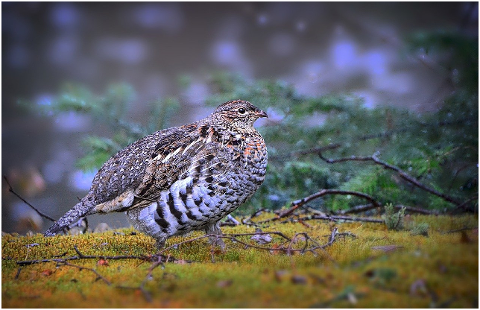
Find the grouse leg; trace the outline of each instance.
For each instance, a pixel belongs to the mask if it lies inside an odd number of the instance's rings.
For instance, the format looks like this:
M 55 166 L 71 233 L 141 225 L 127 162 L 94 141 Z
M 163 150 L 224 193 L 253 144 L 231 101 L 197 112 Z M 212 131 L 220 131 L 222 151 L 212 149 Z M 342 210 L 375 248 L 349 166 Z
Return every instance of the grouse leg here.
M 217 246 L 219 246 L 223 251 L 225 248 L 225 244 L 221 238 L 218 237 L 223 235 L 223 234 L 219 226 L 219 222 L 214 222 L 216 223 L 210 224 L 205 228 L 206 235 L 207 234 L 212 235 L 214 235 L 209 237 L 209 240 L 212 245 Z

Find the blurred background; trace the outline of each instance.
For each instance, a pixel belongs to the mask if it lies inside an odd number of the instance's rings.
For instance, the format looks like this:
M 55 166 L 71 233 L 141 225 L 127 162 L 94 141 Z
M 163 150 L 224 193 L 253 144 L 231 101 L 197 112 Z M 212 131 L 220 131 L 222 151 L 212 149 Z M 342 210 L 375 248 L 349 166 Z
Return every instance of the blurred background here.
M 404 37 L 419 30 L 450 29 L 478 38 L 478 4 L 465 2 L 452 3 L 173 3 L 10 3 L 2 2 L 2 171 L 17 192 L 39 209 L 57 219 L 88 191 L 95 171 L 85 172 L 75 162 L 85 153 L 80 140 L 87 134 L 105 134 L 107 128 L 88 115 L 74 112 L 45 114 L 36 112 L 35 106 L 48 106 L 64 85 L 71 83 L 83 85 L 95 93 L 103 93 L 111 83 L 128 83 L 136 92 L 127 107 L 129 120 L 142 124 L 149 115 L 148 103 L 174 96 L 180 99 L 179 113 L 172 116 L 169 125 L 176 126 L 204 117 L 214 109 L 203 104 L 215 90 L 209 87 L 208 78 L 211 72 L 219 70 L 236 73 L 247 79 L 273 79 L 289 84 L 300 94 L 307 96 L 321 96 L 326 94 L 345 93 L 360 97 L 368 108 L 384 105 L 398 106 L 420 113 L 435 111 L 452 91 L 451 83 L 445 82 L 445 71 L 421 49 L 412 53 L 404 44 Z M 50 225 L 22 202 L 8 192 L 8 187 L 2 179 L 2 231 L 11 232 L 41 231 Z M 107 222 L 112 228 L 128 225 L 123 213 L 105 216 L 94 216 L 89 219 L 91 228 L 100 222 Z

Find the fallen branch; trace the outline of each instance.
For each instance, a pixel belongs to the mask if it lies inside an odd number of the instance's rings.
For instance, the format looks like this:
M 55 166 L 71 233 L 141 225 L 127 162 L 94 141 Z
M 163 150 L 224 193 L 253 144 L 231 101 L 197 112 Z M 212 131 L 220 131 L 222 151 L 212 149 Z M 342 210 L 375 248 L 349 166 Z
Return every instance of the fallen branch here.
M 45 259 L 31 260 L 17 261 L 16 263 L 21 266 L 31 265 L 33 264 L 51 262 L 61 263 L 65 263 L 68 261 L 84 259 L 98 259 L 96 260 L 102 259 L 109 260 L 132 259 L 137 259 L 147 261 L 151 261 L 156 258 L 148 256 L 134 256 L 126 255 L 114 256 L 92 255 L 85 255 L 80 252 L 75 245 L 74 248 L 78 255 L 64 258 L 55 258 Z
M 62 262 L 59 262 L 57 263 L 66 266 L 74 267 L 79 269 L 80 270 L 84 270 L 82 269 L 88 270 L 96 274 L 97 275 L 97 279 L 101 279 L 103 281 L 109 286 L 113 285 L 112 284 L 112 283 L 95 270 L 95 269 L 83 266 L 82 266 L 71 264 L 66 261 Z
M 240 225 L 241 223 L 234 218 L 231 214 L 228 214 L 227 217 L 226 221 L 224 222 L 225 224 L 228 220 L 229 223 L 233 223 L 235 225 Z
M 332 242 L 328 241 L 325 245 L 321 245 L 310 237 L 304 232 L 300 233 L 296 233 L 292 239 L 288 237 L 282 233 L 277 231 L 271 232 L 256 232 L 252 233 L 232 234 L 224 234 L 220 235 L 212 234 L 208 234 L 186 240 L 176 243 L 161 250 L 155 255 L 162 255 L 167 251 L 172 249 L 176 249 L 180 246 L 184 244 L 189 243 L 203 239 L 207 238 L 214 237 L 221 239 L 227 239 L 232 242 L 237 243 L 243 245 L 247 248 L 253 248 L 261 250 L 274 251 L 284 251 L 287 253 L 295 252 L 299 252 L 303 253 L 308 251 L 312 252 L 317 249 L 323 249 L 331 245 Z M 244 236 L 267 235 L 267 234 L 276 235 L 288 242 L 288 247 L 269 247 L 259 246 L 255 244 L 249 243 L 239 239 L 236 237 Z M 292 248 L 292 244 L 296 242 L 296 240 L 301 234 L 308 240 L 312 241 L 316 245 L 310 248 L 305 246 L 300 249 L 296 249 Z M 151 269 L 155 268 L 162 263 L 156 262 Z M 343 233 L 337 233 L 340 234 L 345 234 Z M 349 233 L 345 235 L 350 235 Z
M 457 229 L 441 232 L 441 234 L 448 234 L 453 233 L 460 232 L 468 230 L 471 230 L 478 229 L 478 227 L 462 227 L 464 228 Z
M 276 217 L 261 221 L 257 222 L 251 222 L 257 224 L 261 224 L 273 221 L 277 221 L 283 218 L 290 216 L 296 210 L 311 201 L 326 195 L 338 194 L 343 195 L 351 195 L 363 198 L 369 201 L 377 207 L 381 206 L 374 198 L 366 194 L 360 192 L 352 191 L 348 191 L 332 189 L 323 189 L 323 190 L 304 198 L 294 201 L 290 204 L 293 206 L 289 209 L 282 212 Z
M 23 270 L 21 269 L 23 268 L 19 267 L 16 274 L 14 278 L 16 280 L 18 280 L 21 272 Z
M 145 261 L 153 262 L 143 280 L 137 287 L 121 286 L 115 286 L 116 288 L 125 289 L 131 289 L 140 291 L 148 302 L 152 301 L 152 294 L 144 288 L 148 280 L 152 279 L 154 270 L 159 266 L 163 266 L 167 262 L 177 262 L 170 254 L 164 253 L 170 250 L 175 249 L 184 244 L 191 243 L 201 239 L 214 237 L 223 239 L 227 239 L 234 243 L 240 244 L 248 248 L 253 248 L 267 251 L 274 253 L 279 251 L 289 255 L 295 252 L 303 253 L 310 252 L 317 256 L 317 250 L 322 250 L 329 259 L 333 260 L 324 249 L 330 246 L 336 241 L 338 236 L 356 236 L 348 232 L 339 233 L 337 227 L 333 227 L 329 236 L 327 243 L 321 244 L 316 240 L 312 238 L 305 232 L 296 233 L 291 239 L 280 231 L 245 233 L 218 235 L 208 234 L 182 241 L 171 245 L 163 249 L 156 254 L 151 256 L 144 255 L 140 256 L 132 256 L 126 255 L 116 256 L 94 255 L 85 255 L 75 246 L 73 247 L 77 255 L 69 257 L 61 258 L 56 257 L 48 259 L 44 259 L 24 261 L 17 261 L 16 263 L 21 266 L 29 265 L 39 263 L 54 262 L 58 265 L 73 267 L 82 270 L 84 269 L 94 273 L 97 277 L 109 286 L 113 286 L 113 283 L 103 276 L 95 269 L 69 263 L 73 260 L 94 259 L 114 260 L 125 259 L 137 259 Z M 283 240 L 283 242 L 272 247 L 262 246 L 246 241 L 239 239 L 244 236 L 267 235 L 275 235 Z M 18 278 L 21 269 L 19 267 L 16 278 Z
M 466 210 L 466 206 L 471 202 L 475 200 L 478 200 L 478 192 L 476 195 L 468 199 L 464 202 L 456 206 L 456 208 L 452 211 L 455 211 L 459 209 L 463 209 Z
M 336 211 L 335 214 L 343 215 L 348 214 L 354 214 L 363 212 L 374 209 L 378 207 L 380 207 L 372 204 L 369 204 L 365 205 L 361 205 L 350 208 L 350 209 Z M 435 215 L 439 213 L 436 211 L 432 211 L 420 208 L 411 207 L 409 206 L 397 205 L 393 207 L 397 208 L 395 209 L 400 209 L 405 208 L 405 210 L 411 213 L 417 213 L 429 215 Z
M 298 218 L 299 219 L 292 219 L 291 221 L 296 221 L 317 220 L 326 220 L 335 222 L 340 220 L 347 221 L 367 222 L 374 223 L 384 223 L 384 221 L 385 220 L 366 217 L 356 217 L 344 216 L 332 215 L 333 216 L 324 215 L 326 216 L 315 214 L 307 216 Z
M 163 253 L 172 249 L 178 249 L 179 246 L 206 238 L 215 237 L 221 239 L 227 239 L 231 241 L 245 246 L 245 249 L 250 248 L 254 248 L 259 250 L 263 250 L 271 252 L 280 251 L 290 255 L 294 252 L 304 253 L 309 252 L 317 256 L 316 250 L 323 250 L 330 260 L 334 260 L 324 250 L 336 241 L 336 236 L 351 236 L 355 237 L 355 235 L 348 232 L 344 233 L 338 233 L 338 228 L 334 227 L 326 244 L 321 245 L 307 234 L 306 232 L 296 233 L 292 239 L 282 233 L 277 231 L 271 232 L 259 232 L 235 234 L 224 234 L 220 235 L 212 234 L 208 234 L 182 241 L 169 246 L 163 249 L 156 254 L 157 257 L 164 257 Z M 266 234 L 276 235 L 284 239 L 288 242 L 287 248 L 283 245 L 279 247 L 265 247 L 246 242 L 237 238 L 237 237 L 242 236 L 267 235 Z M 144 289 L 145 282 L 152 277 L 152 271 L 159 266 L 163 266 L 163 261 L 160 260 L 153 263 L 141 284 L 137 287 L 121 287 L 124 288 L 140 290 L 148 302 L 151 301 L 151 294 Z M 305 243 L 303 247 L 298 249 L 293 248 L 293 244 L 297 243 L 299 236 L 303 236 L 305 239 Z M 309 242 L 314 245 L 309 247 Z M 165 261 L 169 261 L 169 255 Z
M 241 219 L 241 223 L 245 225 L 251 225 L 256 226 L 256 223 L 254 222 L 252 222 L 252 218 L 259 216 L 260 214 L 264 212 L 268 212 L 269 210 L 264 208 L 260 208 L 262 209 L 257 210 L 249 216 Z
M 221 222 L 219 223 L 220 227 L 226 227 L 226 226 L 230 227 L 234 227 L 238 225 L 239 224 L 236 224 L 232 222 Z
M 350 195 L 360 197 L 365 199 L 371 202 L 371 204 L 377 207 L 381 205 L 372 197 L 366 194 L 360 192 L 352 191 L 348 191 L 332 189 L 324 189 L 316 193 L 306 197 L 292 202 L 292 207 L 289 209 L 283 212 L 279 215 L 279 218 L 285 217 L 290 215 L 294 211 L 300 207 L 313 200 L 321 197 L 327 195 L 335 194 L 344 195 Z
M 157 255 L 161 255 L 165 252 L 172 249 L 177 249 L 181 245 L 193 242 L 202 239 L 213 237 L 221 239 L 227 239 L 234 242 L 241 244 L 247 247 L 255 248 L 261 250 L 279 250 L 271 248 L 258 246 L 254 244 L 245 242 L 235 237 L 242 236 L 247 236 L 262 235 L 271 234 L 279 236 L 289 242 L 292 240 L 283 234 L 283 233 L 276 231 L 272 232 L 256 232 L 252 233 L 232 234 L 224 234 L 220 235 L 214 234 L 207 234 L 180 242 L 167 247 L 158 252 Z
M 404 209 L 410 213 L 416 213 L 428 215 L 438 215 L 439 213 L 438 211 L 434 210 L 433 211 L 424 209 L 423 208 L 419 208 L 408 206 L 399 205 L 395 205 L 394 208 L 399 209 L 397 210 Z
M 349 209 L 336 211 L 335 214 L 341 214 L 339 215 L 362 213 L 376 208 L 379 207 L 372 204 L 368 204 L 366 205 L 361 205 L 355 206 Z

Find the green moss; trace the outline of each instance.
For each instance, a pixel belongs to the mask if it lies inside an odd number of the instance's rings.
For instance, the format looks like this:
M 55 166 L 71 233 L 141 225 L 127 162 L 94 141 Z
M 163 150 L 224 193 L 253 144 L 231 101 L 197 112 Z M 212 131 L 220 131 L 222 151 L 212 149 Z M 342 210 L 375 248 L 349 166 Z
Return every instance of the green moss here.
M 395 210 L 394 206 L 390 203 L 385 205 L 385 209 L 384 220 L 386 225 L 389 230 L 400 230 L 404 228 L 404 224 L 405 208 L 401 208 L 398 212 L 395 212 Z
M 335 223 L 340 232 L 351 232 L 357 236 L 341 238 L 324 250 L 318 250 L 316 255 L 310 253 L 287 255 L 283 252 L 259 250 L 226 240 L 226 251 L 210 247 L 206 239 L 199 239 L 165 252 L 179 261 L 155 268 L 143 288 L 152 297 L 149 302 L 138 288 L 146 278 L 152 263 L 137 259 L 108 260 L 108 265 L 99 265 L 97 260 L 84 259 L 68 261 L 72 264 L 94 269 L 113 285 L 108 285 L 90 270 L 50 262 L 19 267 L 16 261 L 51 258 L 55 256 L 68 257 L 77 255 L 74 246 L 84 255 L 150 255 L 156 252 L 153 239 L 139 233 L 132 235 L 133 229 L 124 229 L 102 233 L 45 238 L 39 234 L 33 236 L 3 235 L 2 240 L 2 307 L 9 307 L 219 307 L 412 307 L 476 307 L 478 302 L 478 218 L 472 215 L 463 215 L 458 217 L 438 216 L 407 216 L 406 221 L 428 224 L 429 238 L 406 231 L 389 231 L 384 224 L 364 223 Z M 303 231 L 323 245 L 327 242 L 331 225 L 321 221 L 308 221 L 309 227 L 298 224 L 274 224 L 262 229 L 266 232 L 279 231 L 290 237 Z M 255 228 L 243 226 L 223 228 L 225 233 L 253 233 Z M 167 246 L 203 235 L 197 232 L 184 237 L 175 237 L 168 240 Z M 274 239 L 267 247 L 281 244 L 284 240 L 272 235 Z M 274 214 L 265 214 L 258 218 L 272 218 Z M 250 236 L 238 238 L 250 243 Z M 304 243 L 300 241 L 293 247 L 301 248 Z M 416 290 L 414 283 L 421 284 Z M 456 232 L 448 231 L 469 228 Z
M 421 223 L 417 224 L 414 224 L 412 228 L 411 229 L 411 234 L 414 235 L 419 235 L 428 236 L 429 225 L 426 223 Z

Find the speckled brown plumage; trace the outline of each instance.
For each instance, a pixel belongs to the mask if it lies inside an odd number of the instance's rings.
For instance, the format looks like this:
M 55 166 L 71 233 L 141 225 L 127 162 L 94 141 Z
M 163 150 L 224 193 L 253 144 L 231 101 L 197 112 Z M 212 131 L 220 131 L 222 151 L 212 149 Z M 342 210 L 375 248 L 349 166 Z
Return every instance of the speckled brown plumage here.
M 258 131 L 252 125 L 259 117 L 267 117 L 266 113 L 246 101 L 235 100 L 221 104 L 210 116 L 191 124 L 158 131 L 133 143 L 117 153 L 104 164 L 94 177 L 90 191 L 84 198 L 45 232 L 45 236 L 52 236 L 60 232 L 81 217 L 92 214 L 125 211 L 130 221 L 135 228 L 155 238 L 159 247 L 171 236 L 186 233 L 193 230 L 204 230 L 208 233 L 219 234 L 218 221 L 233 211 L 253 194 L 264 180 L 267 162 L 267 151 L 265 143 Z

